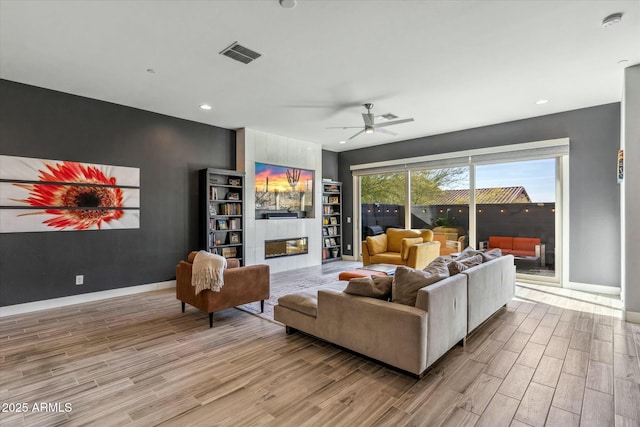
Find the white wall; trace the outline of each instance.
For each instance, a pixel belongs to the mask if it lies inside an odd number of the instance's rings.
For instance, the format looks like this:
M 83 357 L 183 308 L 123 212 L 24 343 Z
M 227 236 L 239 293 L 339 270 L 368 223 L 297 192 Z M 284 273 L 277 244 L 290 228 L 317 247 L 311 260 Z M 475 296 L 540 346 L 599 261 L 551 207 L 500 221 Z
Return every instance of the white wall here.
M 322 161 L 322 150 L 321 145 L 244 128 L 237 131 L 236 152 L 237 170 L 246 172 L 245 209 L 245 265 L 260 264 L 269 264 L 272 272 L 284 271 L 321 264 L 321 199 Z M 314 202 L 315 218 L 293 219 L 255 219 L 255 162 L 259 162 L 311 170 L 315 170 L 314 185 Z M 264 240 L 292 238 L 308 237 L 309 254 L 283 257 L 266 260 L 264 254 Z
M 622 187 L 623 217 L 624 258 L 622 275 L 624 282 L 622 291 L 627 320 L 640 323 L 640 262 L 640 220 L 640 190 L 640 137 L 640 64 L 625 69 L 625 81 L 623 105 L 622 136 L 622 147 L 624 151 L 624 183 Z

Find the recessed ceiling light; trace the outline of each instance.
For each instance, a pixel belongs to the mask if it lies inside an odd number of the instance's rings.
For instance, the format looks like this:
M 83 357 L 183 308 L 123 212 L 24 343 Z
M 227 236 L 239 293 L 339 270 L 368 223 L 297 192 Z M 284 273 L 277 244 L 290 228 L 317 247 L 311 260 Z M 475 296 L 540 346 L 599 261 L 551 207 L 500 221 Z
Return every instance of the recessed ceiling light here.
M 279 0 L 279 3 L 281 7 L 286 8 L 295 8 L 297 3 L 296 0 Z
M 340 144 L 346 144 L 346 141 L 342 140 L 343 141 L 339 141 Z
M 610 15 L 603 19 L 602 24 L 603 28 L 608 28 L 612 26 L 620 23 L 623 15 L 622 13 L 615 13 Z
M 545 99 L 541 99 L 534 102 L 538 105 L 540 105 L 548 103 L 549 101 Z
M 201 104 L 200 107 L 202 110 L 210 110 L 213 108 L 210 105 L 206 104 Z

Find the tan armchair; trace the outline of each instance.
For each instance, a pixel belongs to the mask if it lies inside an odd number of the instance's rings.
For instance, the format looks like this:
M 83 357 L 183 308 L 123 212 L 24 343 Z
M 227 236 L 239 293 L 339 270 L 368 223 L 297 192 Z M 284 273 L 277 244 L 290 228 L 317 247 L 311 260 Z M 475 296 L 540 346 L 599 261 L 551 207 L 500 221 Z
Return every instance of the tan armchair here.
M 220 292 L 205 290 L 196 295 L 194 288 L 191 284 L 192 265 L 196 252 L 190 252 L 187 261 L 180 261 L 176 268 L 176 298 L 182 302 L 182 310 L 184 314 L 187 303 L 209 314 L 209 326 L 213 326 L 213 312 L 256 301 L 261 301 L 261 311 L 264 311 L 264 300 L 270 298 L 270 270 L 268 265 L 256 265 L 240 267 L 238 259 L 227 259 L 227 268 L 224 272 L 224 285 Z
M 362 243 L 362 247 L 363 265 L 378 264 L 386 264 L 403 265 L 417 269 L 422 269 L 440 254 L 440 243 L 433 241 L 433 232 L 430 230 L 418 230 L 396 229 L 390 228 L 383 234 L 368 237 Z

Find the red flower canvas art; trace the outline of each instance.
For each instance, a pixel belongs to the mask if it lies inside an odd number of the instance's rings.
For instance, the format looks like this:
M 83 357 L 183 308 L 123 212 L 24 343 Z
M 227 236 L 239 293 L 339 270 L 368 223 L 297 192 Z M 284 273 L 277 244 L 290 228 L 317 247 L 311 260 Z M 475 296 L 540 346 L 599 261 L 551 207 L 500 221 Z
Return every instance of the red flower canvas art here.
M 7 156 L 0 156 L 0 187 L 2 191 L 0 213 L 0 232 L 92 230 L 127 228 L 139 228 L 139 169 L 126 167 L 99 165 L 66 161 L 56 161 Z

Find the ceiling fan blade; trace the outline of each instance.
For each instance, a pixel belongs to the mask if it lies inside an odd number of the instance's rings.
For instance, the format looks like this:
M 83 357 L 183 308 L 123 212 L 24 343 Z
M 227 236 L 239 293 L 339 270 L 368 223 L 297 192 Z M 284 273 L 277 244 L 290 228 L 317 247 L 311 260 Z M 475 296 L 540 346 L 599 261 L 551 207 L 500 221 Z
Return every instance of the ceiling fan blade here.
M 373 114 L 369 113 L 362 113 L 363 118 L 364 120 L 365 126 L 373 126 L 374 124 L 374 118 Z
M 337 127 L 327 127 L 324 129 L 360 129 L 363 127 L 361 126 L 348 127 L 344 126 L 341 126 Z
M 382 133 L 388 135 L 394 136 L 398 135 L 397 133 L 384 129 L 380 129 L 376 128 L 375 131 L 377 133 Z
M 364 129 L 360 131 L 349 138 L 347 139 L 350 140 L 354 138 L 363 133 L 364 133 Z
M 393 121 L 376 124 L 373 126 L 376 128 L 384 127 L 399 124 L 414 121 L 413 117 L 408 119 L 395 120 Z

